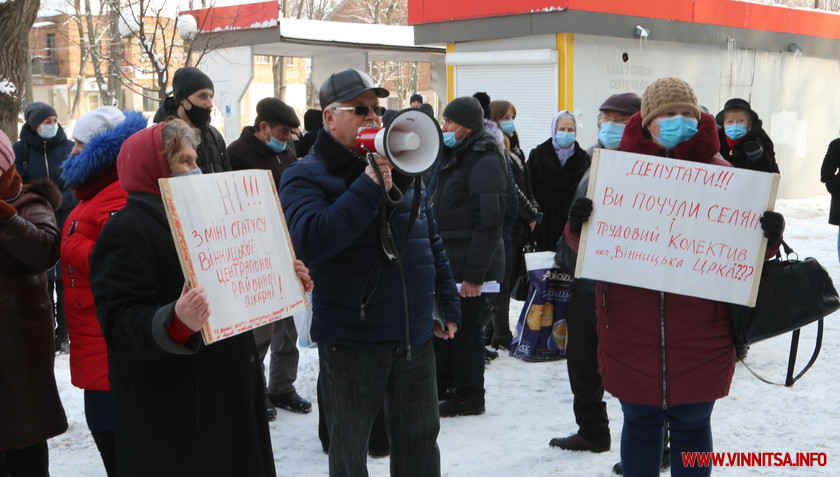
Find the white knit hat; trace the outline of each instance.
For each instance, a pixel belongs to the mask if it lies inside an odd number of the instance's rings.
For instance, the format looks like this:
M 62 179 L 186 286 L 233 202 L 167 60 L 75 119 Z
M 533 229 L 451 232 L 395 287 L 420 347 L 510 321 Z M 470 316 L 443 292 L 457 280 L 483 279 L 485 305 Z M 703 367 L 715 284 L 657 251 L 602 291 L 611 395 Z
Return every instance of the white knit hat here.
M 125 115 L 117 108 L 113 106 L 102 106 L 84 115 L 78 119 L 73 129 L 72 137 L 79 142 L 86 144 L 94 137 L 104 132 L 111 130 L 125 120 Z

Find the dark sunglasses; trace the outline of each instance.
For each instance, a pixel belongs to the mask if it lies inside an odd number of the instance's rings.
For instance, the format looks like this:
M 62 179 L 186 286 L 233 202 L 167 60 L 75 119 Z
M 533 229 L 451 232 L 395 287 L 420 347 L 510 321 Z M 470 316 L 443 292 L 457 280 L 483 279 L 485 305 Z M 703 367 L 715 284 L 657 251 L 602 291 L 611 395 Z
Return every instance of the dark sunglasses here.
M 374 106 L 370 107 L 362 105 L 356 105 L 358 106 L 336 107 L 334 109 L 346 111 L 353 111 L 356 115 L 364 117 L 366 116 L 371 109 L 377 117 L 382 117 L 387 109 L 382 106 Z

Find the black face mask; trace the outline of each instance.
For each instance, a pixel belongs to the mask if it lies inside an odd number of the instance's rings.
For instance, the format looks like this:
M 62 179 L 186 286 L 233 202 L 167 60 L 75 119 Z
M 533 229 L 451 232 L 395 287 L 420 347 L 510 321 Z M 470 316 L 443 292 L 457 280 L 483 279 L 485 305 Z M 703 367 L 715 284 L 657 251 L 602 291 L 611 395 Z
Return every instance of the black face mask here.
M 211 109 L 207 108 L 200 107 L 194 104 L 186 97 L 186 101 L 192 105 L 191 109 L 184 108 L 187 118 L 191 121 L 194 126 L 199 127 L 205 126 L 210 123 L 211 113 Z

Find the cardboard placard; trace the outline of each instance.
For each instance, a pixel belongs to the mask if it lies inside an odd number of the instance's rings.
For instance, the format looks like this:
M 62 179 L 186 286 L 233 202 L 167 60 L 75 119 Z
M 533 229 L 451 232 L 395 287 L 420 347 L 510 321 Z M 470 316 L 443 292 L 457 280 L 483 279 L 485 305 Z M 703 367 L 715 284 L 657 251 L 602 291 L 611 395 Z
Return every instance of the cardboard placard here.
M 294 270 L 295 256 L 271 172 L 266 170 L 245 170 L 230 172 L 159 179 L 161 193 L 183 271 L 192 287 L 203 286 L 210 301 L 210 318 L 202 330 L 203 341 L 208 344 L 290 316 L 308 307 L 302 285 Z
M 760 219 L 765 210 L 773 210 L 780 175 L 754 171 L 617 151 L 595 149 L 587 195 L 593 202 L 593 213 L 582 229 L 576 276 L 754 307 L 767 243 L 760 226 Z

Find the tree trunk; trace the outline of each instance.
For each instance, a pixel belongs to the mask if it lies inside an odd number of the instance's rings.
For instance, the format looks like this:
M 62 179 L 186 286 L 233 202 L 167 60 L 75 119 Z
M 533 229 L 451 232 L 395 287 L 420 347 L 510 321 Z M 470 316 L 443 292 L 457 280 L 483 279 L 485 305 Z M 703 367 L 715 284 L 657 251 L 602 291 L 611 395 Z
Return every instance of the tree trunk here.
M 18 128 L 18 117 L 21 106 L 21 99 L 24 92 L 25 76 L 29 70 L 27 66 L 30 61 L 28 42 L 28 35 L 36 17 L 39 6 L 39 0 L 17 0 L 0 3 L 0 45 L 3 45 L 3 52 L 0 56 L 0 127 L 13 141 L 17 138 Z

